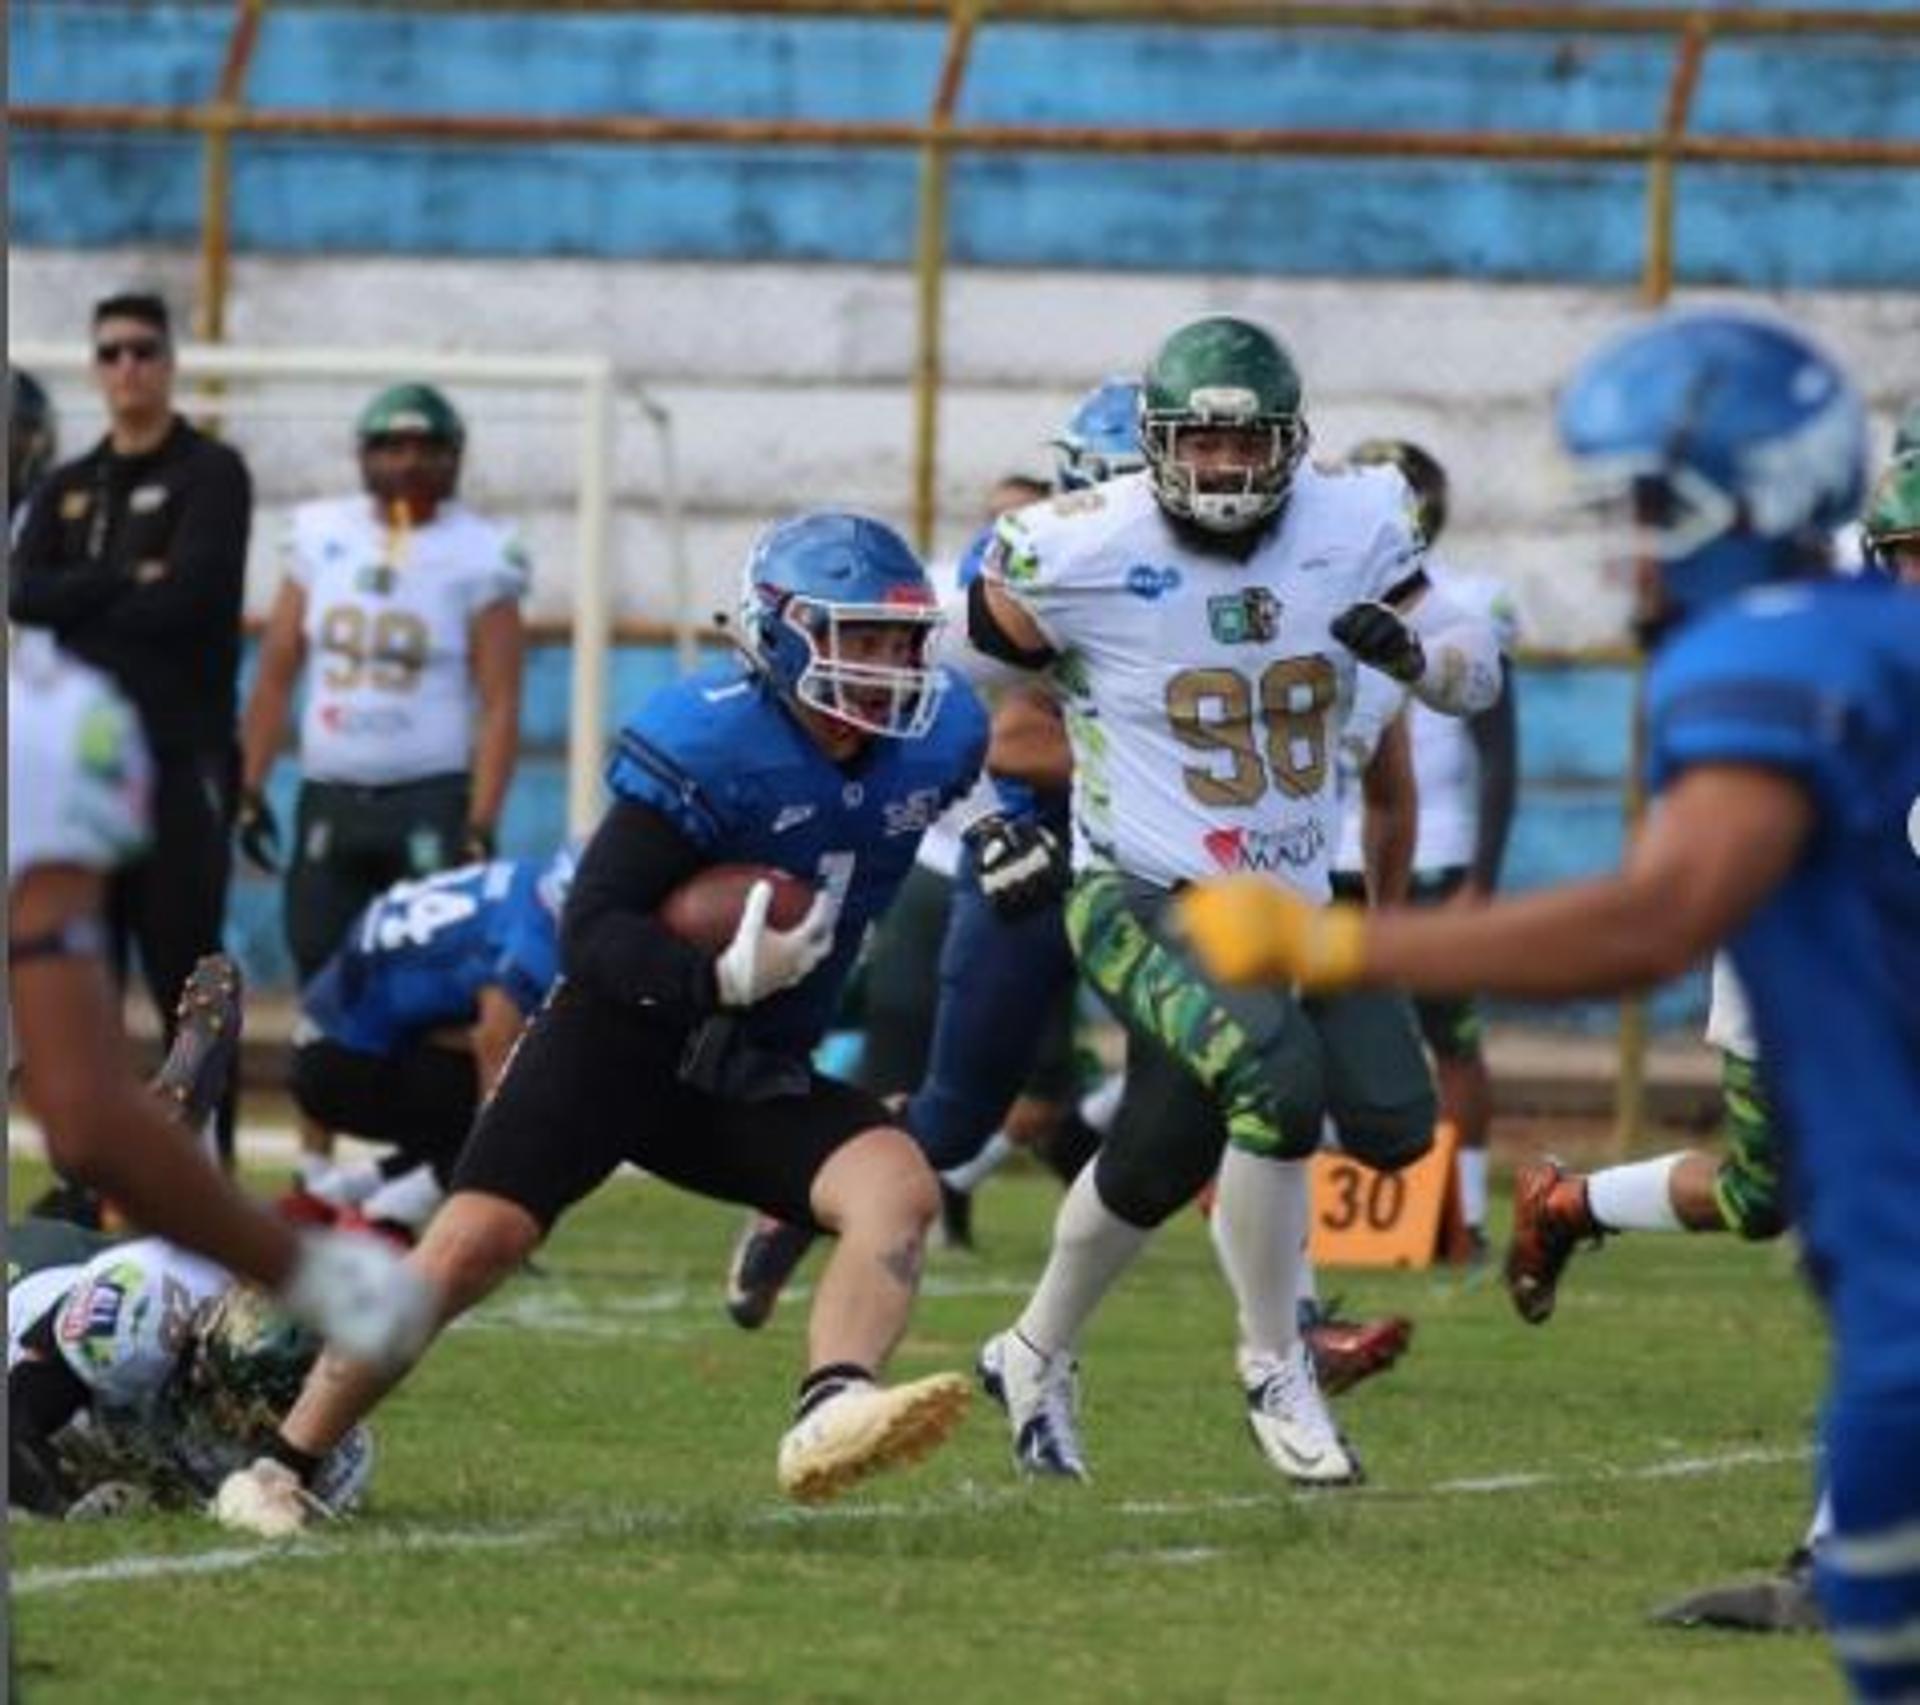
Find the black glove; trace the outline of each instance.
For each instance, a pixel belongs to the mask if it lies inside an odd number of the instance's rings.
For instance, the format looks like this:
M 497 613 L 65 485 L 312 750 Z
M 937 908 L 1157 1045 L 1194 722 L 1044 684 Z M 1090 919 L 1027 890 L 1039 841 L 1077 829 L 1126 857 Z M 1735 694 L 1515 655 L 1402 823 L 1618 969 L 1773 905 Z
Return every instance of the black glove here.
M 981 892 L 998 915 L 1010 919 L 1032 913 L 1058 900 L 1067 886 L 1067 863 L 1060 838 L 1033 818 L 1010 819 L 995 812 L 973 822 L 963 836 L 974 857 L 976 874 Z
M 468 823 L 464 829 L 461 842 L 461 859 L 467 863 L 478 863 L 490 861 L 494 856 L 496 848 L 495 831 L 489 826 L 477 823 Z
M 1354 603 L 1331 623 L 1331 635 L 1355 654 L 1359 660 L 1406 684 L 1418 680 L 1425 668 L 1425 653 L 1418 636 L 1397 613 L 1383 602 Z
M 246 788 L 241 794 L 236 819 L 236 834 L 241 853 L 255 868 L 266 874 L 277 874 L 281 868 L 280 830 L 272 807 L 260 791 Z

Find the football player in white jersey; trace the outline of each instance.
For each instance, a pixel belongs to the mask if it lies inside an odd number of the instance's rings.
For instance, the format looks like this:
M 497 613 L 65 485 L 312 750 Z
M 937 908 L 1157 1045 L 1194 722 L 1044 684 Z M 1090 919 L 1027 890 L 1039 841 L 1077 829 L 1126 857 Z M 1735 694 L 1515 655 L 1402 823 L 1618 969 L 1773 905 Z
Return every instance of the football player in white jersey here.
M 21 1097 L 43 1128 L 49 1159 L 62 1174 L 114 1200 L 131 1221 L 275 1290 L 286 1307 L 339 1343 L 383 1361 L 410 1350 L 426 1330 L 429 1303 L 424 1288 L 385 1247 L 365 1238 L 304 1237 L 245 1199 L 136 1079 L 127 1058 L 116 989 L 106 967 L 101 912 L 107 875 L 138 852 L 146 839 L 149 765 L 133 713 L 102 676 L 65 658 L 41 635 L 17 639 L 9 655 L 8 714 L 9 985 Z
M 278 863 L 278 827 L 263 791 L 284 736 L 296 683 L 307 672 L 298 750 L 302 777 L 285 895 L 287 939 L 303 983 L 327 960 L 364 906 L 394 882 L 489 858 L 517 753 L 524 634 L 520 607 L 530 581 L 526 558 L 512 533 L 462 504 L 456 495 L 467 430 L 449 400 L 428 384 L 401 384 L 377 394 L 356 427 L 363 492 L 302 505 L 292 515 L 282 582 L 269 617 L 256 680 L 243 720 L 241 847 L 263 869 Z
M 253 1459 L 295 1396 L 321 1345 L 318 1337 L 216 1264 L 155 1237 L 115 1244 L 71 1225 L 42 1222 L 35 1230 L 68 1238 L 71 1246 L 16 1269 L 10 1249 L 7 1320 L 9 1505 L 43 1517 L 86 1520 L 158 1507 L 197 1506 L 213 1496 L 226 1475 Z M 313 1494 L 332 1513 L 356 1503 L 372 1470 L 371 1436 L 360 1427 L 331 1454 Z
M 1420 806 L 1411 895 L 1414 903 L 1479 903 L 1497 890 L 1514 810 L 1518 778 L 1517 699 L 1511 658 L 1518 640 L 1518 618 L 1511 594 L 1494 578 L 1461 572 L 1431 554 L 1447 519 L 1449 492 L 1445 469 L 1422 447 L 1404 440 L 1371 439 L 1353 447 L 1347 459 L 1354 464 L 1394 466 L 1404 476 L 1412 502 L 1411 519 L 1428 551 L 1428 572 L 1453 602 L 1490 624 L 1501 646 L 1502 692 L 1486 710 L 1466 718 L 1441 715 L 1416 702 L 1408 712 Z M 1459 1139 L 1456 1166 L 1463 1215 L 1476 1265 L 1486 1255 L 1487 1150 L 1492 1114 L 1492 1086 L 1481 1044 L 1482 1022 L 1479 1005 L 1471 996 L 1418 997 L 1414 1006 L 1434 1064 L 1442 1119 L 1450 1121 Z
M 1399 476 L 1381 469 L 1327 470 L 1308 464 L 1299 374 L 1277 339 L 1251 322 L 1219 316 L 1187 324 L 1164 342 L 1145 374 L 1140 418 L 1147 471 L 1034 507 L 1004 521 L 967 607 L 970 638 L 987 655 L 1049 672 L 1064 694 L 1074 758 L 1074 884 L 1066 916 L 1080 966 L 1129 1033 L 1128 1088 L 1112 1134 L 1064 1200 L 1047 1269 L 1020 1319 L 982 1349 L 981 1382 L 1007 1409 L 1019 1464 L 1032 1473 L 1084 1475 L 1073 1412 L 1073 1358 L 1085 1322 L 1152 1232 L 1219 1170 L 1216 1235 L 1239 1306 L 1241 1378 L 1249 1423 L 1270 1464 L 1295 1482 L 1339 1485 L 1359 1478 L 1358 1461 L 1330 1419 L 1297 1326 L 1295 1299 L 1308 1225 L 1308 1165 L 1330 1112 L 1348 1148 L 1377 1167 L 1405 1166 L 1430 1146 L 1435 1099 L 1408 1003 L 1396 996 L 1303 1004 L 1284 992 L 1226 992 L 1199 971 L 1165 926 L 1177 887 L 1226 870 L 1264 870 L 1316 900 L 1327 899 L 1336 743 L 1362 664 L 1399 678 L 1423 701 L 1458 715 L 1482 710 L 1500 689 L 1494 637 L 1429 588 Z

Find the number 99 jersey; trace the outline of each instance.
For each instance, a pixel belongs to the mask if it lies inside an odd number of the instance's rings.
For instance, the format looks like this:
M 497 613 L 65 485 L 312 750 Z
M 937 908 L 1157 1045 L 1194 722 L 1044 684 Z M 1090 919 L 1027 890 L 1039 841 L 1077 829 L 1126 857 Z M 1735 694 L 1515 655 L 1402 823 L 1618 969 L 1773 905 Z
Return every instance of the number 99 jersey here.
M 1053 648 L 1074 756 L 1075 868 L 1108 866 L 1162 885 L 1238 870 L 1262 870 L 1316 901 L 1328 895 L 1338 738 L 1354 697 L 1356 659 L 1329 633 L 1331 621 L 1356 602 L 1382 599 L 1422 580 L 1422 557 L 1406 521 L 1404 484 L 1390 468 L 1327 471 L 1303 465 L 1280 518 L 1241 555 L 1222 544 L 1198 550 L 1167 521 L 1144 474 L 1055 497 L 1002 518 L 984 570 L 1029 611 Z
M 285 572 L 307 595 L 304 628 L 309 664 L 300 742 L 302 771 L 309 780 L 374 786 L 468 770 L 474 721 L 469 632 L 475 615 L 498 602 L 524 599 L 530 578 L 526 560 L 509 532 L 453 501 L 421 527 L 391 527 L 365 495 L 302 505 L 292 517 Z
M 432 1030 L 474 1023 L 481 990 L 498 986 L 524 1014 L 538 1006 L 558 972 L 558 913 L 575 854 L 564 849 L 552 862 L 495 860 L 393 885 L 363 911 L 342 946 L 302 991 L 302 1026 L 346 1047 L 381 1055 L 394 1054 Z

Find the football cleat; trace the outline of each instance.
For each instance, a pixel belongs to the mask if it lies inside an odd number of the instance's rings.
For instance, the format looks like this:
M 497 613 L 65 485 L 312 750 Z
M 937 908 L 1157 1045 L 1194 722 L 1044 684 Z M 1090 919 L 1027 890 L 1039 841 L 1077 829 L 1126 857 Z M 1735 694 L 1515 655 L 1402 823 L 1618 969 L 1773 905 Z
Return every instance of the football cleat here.
M 1238 1365 L 1246 1398 L 1248 1425 L 1264 1456 L 1273 1467 L 1295 1484 L 1312 1487 L 1352 1485 L 1364 1479 L 1361 1463 L 1330 1416 L 1315 1374 L 1314 1361 L 1304 1341 L 1298 1341 L 1281 1356 L 1239 1354 Z
M 1021 1472 L 1042 1477 L 1083 1480 L 1089 1476 L 1077 1433 L 1077 1364 L 1066 1352 L 1044 1356 L 1012 1329 L 987 1340 L 977 1357 L 976 1374 L 983 1392 L 1005 1412 L 1012 1436 L 1016 1466 Z
M 1812 1553 L 1803 1547 L 1795 1551 L 1776 1574 L 1720 1584 L 1689 1595 L 1652 1613 L 1650 1620 L 1658 1625 L 1687 1628 L 1701 1627 L 1748 1632 L 1817 1632 L 1824 1626 L 1814 1587 Z
M 1589 1209 L 1585 1177 L 1567 1172 L 1554 1158 L 1523 1164 L 1515 1174 L 1513 1234 L 1505 1256 L 1505 1282 L 1516 1311 L 1530 1324 L 1543 1324 L 1554 1312 L 1558 1280 L 1579 1242 L 1599 1242 L 1602 1234 Z
M 971 1394 L 964 1376 L 949 1373 L 931 1376 L 894 1388 L 853 1381 L 815 1406 L 783 1435 L 778 1454 L 778 1478 L 783 1492 L 801 1503 L 825 1503 L 877 1472 L 922 1460 L 947 1440 L 965 1414 Z
M 1305 1327 L 1302 1335 L 1309 1349 L 1320 1388 L 1326 1396 L 1338 1396 L 1373 1376 L 1389 1370 L 1410 1346 L 1414 1323 L 1405 1317 L 1394 1315 L 1371 1320 L 1350 1320 L 1323 1316 Z
M 726 1288 L 726 1310 L 734 1322 L 745 1330 L 759 1329 L 770 1318 L 780 1294 L 818 1234 L 808 1228 L 792 1225 L 767 1214 L 752 1214 L 737 1241 L 729 1265 Z
M 150 1086 L 185 1124 L 197 1131 L 220 1105 L 232 1083 L 239 1053 L 242 1018 L 242 979 L 236 963 L 222 952 L 202 956 L 187 979 L 174 1011 L 174 1038 L 167 1056 Z
M 971 1192 L 956 1188 L 943 1178 L 940 1182 L 941 1208 L 941 1243 L 944 1248 L 972 1251 L 975 1247 L 972 1226 L 973 1197 Z

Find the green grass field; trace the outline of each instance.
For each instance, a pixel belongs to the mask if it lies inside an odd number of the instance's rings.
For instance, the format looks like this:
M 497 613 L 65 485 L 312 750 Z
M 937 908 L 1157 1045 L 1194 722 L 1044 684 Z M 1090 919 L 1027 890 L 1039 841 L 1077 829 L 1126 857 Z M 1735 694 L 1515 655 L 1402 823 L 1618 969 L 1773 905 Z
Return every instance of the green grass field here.
M 1353 1310 L 1401 1309 L 1419 1320 L 1414 1352 L 1395 1372 L 1341 1401 L 1372 1478 L 1360 1491 L 1294 1496 L 1262 1465 L 1239 1419 L 1227 1300 L 1197 1216 L 1171 1224 L 1096 1322 L 1085 1351 L 1083 1419 L 1095 1482 L 1082 1488 L 1016 1482 L 998 1413 L 979 1403 L 956 1442 L 929 1463 L 815 1513 L 784 1505 L 772 1461 L 800 1364 L 803 1309 L 789 1300 L 762 1334 L 736 1331 L 718 1304 L 732 1212 L 636 1181 L 618 1180 L 566 1222 L 543 1262 L 448 1339 L 376 1419 L 381 1458 L 371 1509 L 310 1539 L 273 1549 L 181 1515 L 90 1527 L 15 1524 L 10 1537 L 18 1696 L 28 1701 L 572 1700 L 1073 1701 L 1787 1701 L 1841 1696 L 1819 1641 L 1668 1632 L 1645 1624 L 1650 1604 L 1721 1575 L 1772 1563 L 1803 1525 L 1823 1338 L 1783 1254 L 1718 1239 L 1640 1238 L 1579 1259 L 1552 1325 L 1522 1327 L 1497 1284 L 1436 1274 L 1328 1275 Z M 1056 1192 L 1036 1175 L 998 1179 L 980 1198 L 981 1254 L 937 1253 L 900 1374 L 966 1367 L 980 1338 L 1011 1318 L 1041 1262 Z

